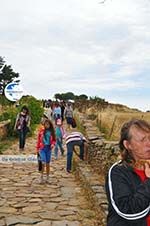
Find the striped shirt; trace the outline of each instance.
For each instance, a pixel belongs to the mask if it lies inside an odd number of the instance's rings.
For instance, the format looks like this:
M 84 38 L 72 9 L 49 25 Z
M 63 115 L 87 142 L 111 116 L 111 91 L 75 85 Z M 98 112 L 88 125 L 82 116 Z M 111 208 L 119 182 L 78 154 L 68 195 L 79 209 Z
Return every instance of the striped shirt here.
M 82 133 L 78 132 L 71 132 L 71 133 L 66 135 L 65 138 L 66 144 L 70 143 L 68 142 L 77 141 L 87 141 L 85 137 L 84 137 Z

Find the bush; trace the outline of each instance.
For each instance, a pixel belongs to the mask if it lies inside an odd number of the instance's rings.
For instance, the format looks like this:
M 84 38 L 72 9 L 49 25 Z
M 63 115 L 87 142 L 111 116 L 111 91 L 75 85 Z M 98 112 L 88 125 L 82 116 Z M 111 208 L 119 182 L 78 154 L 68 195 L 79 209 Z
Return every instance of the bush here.
M 9 104 L 9 106 L 13 105 L 13 102 L 9 101 L 5 96 L 1 95 L 0 96 L 0 104 L 3 106 L 8 106 Z
M 1 116 L 0 114 L 0 121 L 4 121 L 10 119 L 11 122 L 10 123 L 8 129 L 8 136 L 14 136 L 14 126 L 16 118 L 17 113 L 17 109 L 15 108 L 9 108 L 6 113 L 5 111 Z
M 42 106 L 42 102 L 31 96 L 27 96 L 29 97 L 24 97 L 20 100 L 20 104 L 19 108 L 21 111 L 22 106 L 25 105 L 29 108 L 29 110 L 31 118 L 31 130 L 34 131 L 35 127 L 35 125 L 39 124 L 41 120 L 41 118 L 43 114 L 44 110 Z
M 29 109 L 29 110 L 31 118 L 31 133 L 29 134 L 32 134 L 36 128 L 36 125 L 40 123 L 42 115 L 43 115 L 43 110 L 44 112 L 41 101 L 38 100 L 31 96 L 27 96 L 29 97 L 25 97 L 21 98 L 19 107 L 18 108 L 12 107 L 7 108 L 7 111 L 0 115 L 0 121 L 4 121 L 10 119 L 11 121 L 8 130 L 8 136 L 16 136 L 16 133 L 14 133 L 14 127 L 17 114 L 21 111 L 21 109 L 25 104 Z

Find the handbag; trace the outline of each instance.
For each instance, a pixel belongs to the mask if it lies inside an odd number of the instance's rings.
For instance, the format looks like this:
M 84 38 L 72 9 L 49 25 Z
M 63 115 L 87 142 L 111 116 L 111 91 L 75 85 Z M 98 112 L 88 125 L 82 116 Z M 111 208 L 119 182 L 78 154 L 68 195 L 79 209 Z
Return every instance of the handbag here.
M 38 171 L 41 172 L 42 170 L 42 161 L 41 160 L 39 152 L 37 155 L 38 163 Z
M 77 126 L 76 121 L 73 117 L 72 119 L 72 123 L 71 124 L 72 128 L 76 128 Z

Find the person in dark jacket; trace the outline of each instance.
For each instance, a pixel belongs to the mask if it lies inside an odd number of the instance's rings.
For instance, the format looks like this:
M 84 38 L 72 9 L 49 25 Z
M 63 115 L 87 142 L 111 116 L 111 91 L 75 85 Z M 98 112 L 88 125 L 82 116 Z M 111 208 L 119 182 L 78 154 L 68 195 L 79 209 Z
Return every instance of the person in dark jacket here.
M 150 124 L 143 120 L 138 120 L 134 119 L 124 124 L 121 130 L 121 133 L 119 145 L 120 147 L 122 160 L 121 160 L 113 165 L 110 168 L 106 178 L 106 192 L 108 200 L 108 207 L 107 226 L 150 226 Z
M 19 150 L 22 151 L 24 150 L 26 140 L 26 136 L 29 131 L 31 117 L 30 119 L 29 110 L 26 106 L 23 106 L 20 113 L 18 113 L 16 119 L 15 123 L 14 130 L 18 131 L 19 137 Z

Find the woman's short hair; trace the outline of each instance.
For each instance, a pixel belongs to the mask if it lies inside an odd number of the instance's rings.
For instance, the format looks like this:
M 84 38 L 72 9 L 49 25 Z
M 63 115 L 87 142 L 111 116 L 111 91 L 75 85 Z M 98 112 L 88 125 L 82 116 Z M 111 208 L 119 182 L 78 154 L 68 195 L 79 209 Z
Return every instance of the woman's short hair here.
M 133 119 L 129 121 L 125 123 L 124 123 L 121 129 L 120 136 L 119 146 L 121 151 L 122 159 L 126 161 L 128 161 L 132 159 L 132 156 L 131 155 L 124 145 L 124 140 L 131 141 L 129 140 L 133 137 L 132 136 L 130 132 L 131 127 L 134 127 L 138 129 L 146 132 L 150 132 L 150 123 L 147 122 L 147 121 L 139 119 Z

